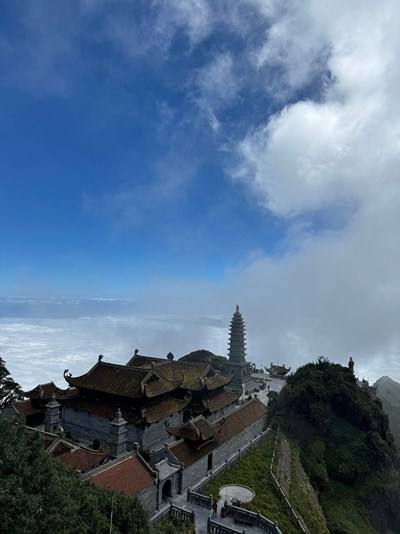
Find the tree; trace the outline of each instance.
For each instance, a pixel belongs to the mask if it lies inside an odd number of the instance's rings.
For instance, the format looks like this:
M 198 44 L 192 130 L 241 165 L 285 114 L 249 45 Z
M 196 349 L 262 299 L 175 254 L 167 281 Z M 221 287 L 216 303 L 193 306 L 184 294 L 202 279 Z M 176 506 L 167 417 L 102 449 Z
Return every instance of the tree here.
M 82 483 L 77 474 L 54 459 L 44 450 L 42 440 L 39 434 L 27 435 L 23 425 L 11 423 L 0 418 L 0 531 L 16 534 L 53 534 L 57 532 L 64 534 L 109 534 L 111 509 L 113 508 L 112 534 L 150 534 L 147 515 L 138 499 L 119 494 L 113 495 L 109 490 L 100 488 L 89 482 Z
M 0 410 L 11 404 L 15 401 L 23 399 L 23 393 L 18 383 L 14 381 L 5 365 L 5 361 L 0 357 Z

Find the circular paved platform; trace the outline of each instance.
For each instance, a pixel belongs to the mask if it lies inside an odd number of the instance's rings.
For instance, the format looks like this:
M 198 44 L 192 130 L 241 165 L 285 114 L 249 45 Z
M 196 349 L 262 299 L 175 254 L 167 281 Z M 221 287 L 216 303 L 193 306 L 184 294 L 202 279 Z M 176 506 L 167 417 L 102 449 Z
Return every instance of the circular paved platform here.
M 226 500 L 230 505 L 232 502 L 232 498 L 233 500 L 237 499 L 241 502 L 249 502 L 253 499 L 255 495 L 254 491 L 250 488 L 246 486 L 240 485 L 236 485 L 230 484 L 232 485 L 227 485 L 223 486 L 220 490 L 220 499 L 223 504 Z

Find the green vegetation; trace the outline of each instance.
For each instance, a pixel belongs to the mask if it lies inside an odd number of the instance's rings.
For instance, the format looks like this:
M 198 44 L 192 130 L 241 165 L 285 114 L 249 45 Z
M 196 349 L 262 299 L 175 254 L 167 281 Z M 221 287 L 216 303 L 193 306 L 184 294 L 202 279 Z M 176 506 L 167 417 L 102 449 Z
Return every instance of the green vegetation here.
M 192 362 L 195 363 L 208 363 L 210 359 L 212 363 L 218 368 L 224 365 L 228 360 L 227 358 L 222 356 L 216 355 L 209 351 L 204 349 L 199 349 L 188 354 L 180 358 L 179 360 Z
M 325 518 L 316 493 L 311 486 L 309 479 L 304 471 L 300 458 L 300 447 L 293 442 L 288 440 L 290 451 L 290 482 L 288 490 L 286 494 L 292 506 L 300 519 L 302 519 L 310 532 L 318 534 L 329 534 Z M 282 448 L 282 438 L 280 445 Z
M 243 507 L 256 512 L 258 511 L 267 518 L 273 521 L 278 521 L 279 526 L 285 534 L 297 534 L 298 530 L 291 521 L 287 513 L 283 503 L 278 497 L 270 477 L 269 470 L 271 463 L 276 433 L 270 432 L 266 437 L 261 440 L 259 445 L 246 454 L 242 459 L 227 471 L 219 476 L 202 490 L 202 494 L 216 496 L 220 493 L 221 487 L 227 484 L 242 484 L 251 487 L 255 493 L 254 499 L 249 503 L 244 504 Z
M 0 357 L 0 410 L 10 405 L 14 402 L 23 398 L 23 393 L 20 387 L 13 379 L 10 375 L 5 365 L 5 361 Z
M 378 532 L 400 532 L 400 516 L 398 504 L 400 498 L 396 451 L 386 416 L 383 412 L 381 402 L 357 386 L 355 378 L 349 369 L 320 358 L 316 364 L 305 365 L 290 377 L 278 398 L 271 407 L 270 416 L 290 438 L 301 444 L 300 459 L 319 497 L 331 534 L 372 534 Z
M 148 534 L 150 530 L 145 512 L 137 499 L 127 497 L 122 494 L 114 494 L 87 483 L 81 483 L 77 475 L 49 456 L 43 449 L 41 438 L 37 435 L 27 436 L 22 425 L 11 424 L 0 417 L 0 519 L 1 531 L 16 534 L 53 534 L 57 532 L 64 534 L 105 534 L 110 532 L 110 516 L 113 509 L 113 534 L 126 533 Z
M 170 517 L 156 527 L 153 527 L 152 534 L 195 534 L 195 526 L 191 523 L 184 523 L 177 518 L 173 517 Z

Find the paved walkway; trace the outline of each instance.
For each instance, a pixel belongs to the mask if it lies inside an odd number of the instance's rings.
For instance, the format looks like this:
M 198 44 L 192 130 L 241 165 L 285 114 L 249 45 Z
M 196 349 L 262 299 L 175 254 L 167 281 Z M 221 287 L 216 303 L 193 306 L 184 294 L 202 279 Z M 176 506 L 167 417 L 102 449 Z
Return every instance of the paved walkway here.
M 194 510 L 196 515 L 195 527 L 196 529 L 196 534 L 207 534 L 207 524 L 208 518 L 212 516 L 212 511 L 188 502 L 185 496 L 180 495 L 172 500 L 173 504 L 188 511 Z M 241 533 L 243 532 L 244 527 L 235 523 L 233 519 L 229 517 L 221 518 L 220 515 L 221 508 L 224 501 L 220 500 L 218 503 L 218 517 L 213 520 L 217 522 L 234 529 Z M 254 526 L 246 528 L 246 532 L 254 534 L 266 534 L 263 530 L 257 527 Z

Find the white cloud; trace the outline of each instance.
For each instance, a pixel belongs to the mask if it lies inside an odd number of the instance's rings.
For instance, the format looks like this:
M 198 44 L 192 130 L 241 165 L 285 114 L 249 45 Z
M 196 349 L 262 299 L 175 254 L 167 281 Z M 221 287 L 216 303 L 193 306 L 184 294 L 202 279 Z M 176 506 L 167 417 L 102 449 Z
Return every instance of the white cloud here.
M 246 181 L 259 194 L 260 202 L 277 215 L 292 216 L 334 206 L 343 201 L 368 201 L 376 198 L 394 178 L 399 163 L 400 149 L 400 115 L 396 96 L 392 88 L 393 71 L 398 72 L 396 56 L 399 50 L 399 40 L 395 32 L 400 18 L 399 8 L 393 2 L 390 20 L 386 9 L 377 12 L 374 4 L 368 2 L 354 6 L 342 6 L 337 3 L 326 3 L 322 14 L 315 3 L 311 1 L 291 9 L 288 15 L 285 11 L 268 32 L 266 46 L 269 52 L 262 51 L 263 61 L 270 61 L 281 66 L 286 76 L 295 78 L 300 67 L 305 66 L 308 81 L 314 79 L 314 54 L 309 54 L 309 46 L 321 50 L 328 46 L 330 53 L 325 66 L 331 72 L 332 81 L 326 88 L 321 102 L 306 100 L 290 104 L 270 118 L 266 124 L 246 135 L 237 147 L 242 160 L 236 174 Z M 297 25 L 297 16 L 300 9 L 303 18 L 308 14 L 307 24 Z M 274 28 L 278 25 L 279 45 L 274 44 Z
M 25 389 L 53 380 L 60 387 L 66 387 L 63 377 L 63 372 L 67 367 L 74 376 L 81 375 L 95 364 L 100 353 L 104 354 L 105 361 L 123 364 L 127 362 L 133 354 L 135 348 L 139 348 L 141 354 L 165 357 L 168 352 L 173 352 L 177 358 L 191 351 L 202 347 L 226 353 L 227 341 L 227 332 L 212 318 L 170 316 L 172 315 L 154 316 L 144 314 L 125 317 L 85 317 L 69 319 L 0 319 L 0 352 L 12 376 Z

